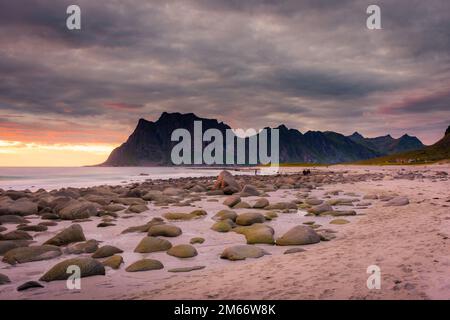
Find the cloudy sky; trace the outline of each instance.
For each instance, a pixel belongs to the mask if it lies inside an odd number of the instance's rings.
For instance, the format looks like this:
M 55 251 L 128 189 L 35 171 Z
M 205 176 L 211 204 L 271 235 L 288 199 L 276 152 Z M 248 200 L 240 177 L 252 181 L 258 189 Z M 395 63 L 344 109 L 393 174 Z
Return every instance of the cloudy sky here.
M 396 138 L 405 133 L 418 136 L 424 143 L 431 144 L 441 137 L 450 122 L 450 0 L 402 0 L 396 1 L 330 0 L 167 0 L 22 0 L 18 1 L 0 0 L 0 165 L 81 165 L 102 162 L 111 149 L 125 140 L 141 117 L 155 121 L 163 111 L 193 112 L 200 116 L 217 118 L 236 128 L 276 126 L 282 123 L 304 132 L 308 130 L 331 130 L 347 134 L 357 131 L 366 136 L 390 134 Z M 66 9 L 71 3 L 81 6 L 82 30 L 73 32 L 66 28 Z M 368 4 L 378 4 L 381 8 L 382 30 L 367 30 L 366 24 Z

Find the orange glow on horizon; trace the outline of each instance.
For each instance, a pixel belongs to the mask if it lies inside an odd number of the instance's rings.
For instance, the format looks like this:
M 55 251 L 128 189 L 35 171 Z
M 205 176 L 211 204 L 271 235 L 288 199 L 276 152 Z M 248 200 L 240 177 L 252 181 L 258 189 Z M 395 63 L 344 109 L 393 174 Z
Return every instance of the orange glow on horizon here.
M 92 143 L 86 144 L 53 144 L 27 143 L 16 141 L 12 141 L 0 140 L 0 166 L 3 167 L 65 167 L 91 165 L 99 164 L 105 161 L 110 153 L 117 146 L 110 144 L 96 144 Z

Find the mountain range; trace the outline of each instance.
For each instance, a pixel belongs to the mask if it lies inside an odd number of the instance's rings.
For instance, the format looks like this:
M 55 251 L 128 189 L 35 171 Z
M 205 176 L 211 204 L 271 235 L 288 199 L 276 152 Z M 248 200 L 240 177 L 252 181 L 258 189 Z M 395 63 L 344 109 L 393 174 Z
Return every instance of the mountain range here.
M 373 138 L 366 138 L 356 132 L 350 136 L 346 136 L 339 133 L 328 131 L 308 131 L 302 134 L 299 130 L 287 128 L 284 124 L 275 128 L 279 130 L 279 158 L 281 164 L 294 163 L 324 163 L 329 164 L 362 160 L 375 158 L 403 151 L 409 151 L 423 148 L 424 146 L 420 140 L 415 137 L 404 135 L 396 140 L 389 135 Z M 176 129 L 182 128 L 188 130 L 194 137 L 194 121 L 202 121 L 202 128 L 203 132 L 209 129 L 217 129 L 225 136 L 226 129 L 232 129 L 228 125 L 215 119 L 201 118 L 192 113 L 185 114 L 164 112 L 156 122 L 140 119 L 135 129 L 125 143 L 114 149 L 102 166 L 159 166 L 172 165 L 171 156 L 172 149 L 178 142 L 171 141 L 171 134 Z M 242 138 L 236 137 L 236 139 L 244 139 L 246 144 L 246 151 L 248 151 L 248 138 Z M 205 147 L 208 143 L 202 143 Z
M 422 143 L 418 138 L 410 136 L 406 134 L 397 139 L 395 139 L 389 135 L 382 136 L 373 138 L 366 138 L 361 135 L 357 132 L 347 137 L 364 146 L 381 154 L 386 155 L 403 152 L 407 151 L 420 149 L 424 147 Z
M 444 137 L 442 138 L 433 145 L 427 146 L 417 150 L 408 151 L 382 157 L 379 157 L 372 159 L 365 160 L 357 162 L 359 164 L 375 164 L 379 165 L 398 164 L 421 164 L 432 163 L 444 160 L 447 161 L 450 159 L 450 125 L 445 132 Z

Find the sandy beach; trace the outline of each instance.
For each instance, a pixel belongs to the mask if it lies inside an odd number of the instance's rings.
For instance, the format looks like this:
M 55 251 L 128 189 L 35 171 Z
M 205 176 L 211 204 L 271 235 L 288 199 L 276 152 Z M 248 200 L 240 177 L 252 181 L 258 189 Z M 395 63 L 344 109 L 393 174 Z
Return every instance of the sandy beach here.
M 120 249 L 123 262 L 118 269 L 105 267 L 105 274 L 81 278 L 81 289 L 69 290 L 64 280 L 38 282 L 44 287 L 17 291 L 17 287 L 28 281 L 37 281 L 55 265 L 68 259 L 84 257 L 103 263 L 108 257 L 92 259 L 92 252 L 68 253 L 67 248 L 75 243 L 60 245 L 61 254 L 55 257 L 41 256 L 39 260 L 21 263 L 0 262 L 0 273 L 8 277 L 10 281 L 0 286 L 0 299 L 293 299 L 450 299 L 450 205 L 449 182 L 450 164 L 428 166 L 398 166 L 386 167 L 338 166 L 314 168 L 309 176 L 298 175 L 299 168 L 285 168 L 280 176 L 234 176 L 241 190 L 233 195 L 239 194 L 242 208 L 226 206 L 223 202 L 233 196 L 222 194 L 214 189 L 215 178 L 188 178 L 136 183 L 126 187 L 120 186 L 113 190 L 117 195 L 106 194 L 104 187 L 58 192 L 37 195 L 40 191 L 24 196 L 41 205 L 44 198 L 50 204 L 58 197 L 69 197 L 71 191 L 75 199 L 95 203 L 96 212 L 87 218 L 69 219 L 56 216 L 49 220 L 49 213 L 58 215 L 63 209 L 41 209 L 35 214 L 23 216 L 27 223 L 2 223 L 0 244 L 5 241 L 4 236 L 24 225 L 37 225 L 42 222 L 52 221 L 45 231 L 28 231 L 34 242 L 26 245 L 39 246 L 66 228 L 79 224 L 86 240 L 96 239 L 99 247 L 107 245 Z M 239 218 L 231 221 L 233 228 L 227 232 L 220 232 L 210 229 L 217 221 L 216 213 L 222 210 L 232 210 L 239 216 L 249 212 L 259 213 L 266 218 L 256 224 L 273 230 L 273 242 L 280 243 L 279 238 L 296 226 L 306 226 L 321 238 L 319 243 L 286 246 L 261 243 L 249 244 L 263 249 L 267 253 L 261 257 L 235 261 L 220 258 L 225 249 L 246 244 L 246 237 L 239 233 Z M 182 229 L 182 234 L 174 237 L 157 237 L 167 239 L 172 246 L 189 244 L 192 238 L 201 237 L 205 242 L 192 244 L 197 254 L 191 257 L 181 258 L 167 254 L 166 250 L 147 253 L 133 252 L 149 230 L 123 233 L 124 229 L 145 224 L 162 217 L 165 225 L 174 225 Z M 126 268 L 139 259 L 154 259 L 164 264 L 162 269 L 127 273 Z M 366 284 L 368 278 L 367 267 L 377 265 L 381 272 L 381 288 L 369 290 Z M 189 213 L 195 210 L 204 210 L 206 214 L 176 220 L 168 219 L 167 213 Z M 140 198 L 147 207 L 139 212 L 128 212 L 134 204 L 124 205 L 124 199 Z M 143 200 L 150 190 L 158 190 L 165 199 Z M 110 214 L 104 214 L 108 205 L 122 203 L 123 209 Z M 310 213 L 328 202 L 333 210 L 322 214 Z M 167 272 L 172 269 L 196 266 L 202 269 L 185 272 Z M 259 195 L 242 194 L 246 185 L 254 186 Z M 262 208 L 253 208 L 254 203 L 263 198 L 271 204 Z M 284 255 L 285 250 L 294 248 L 305 250 Z M 100 189 L 103 193 L 102 197 L 93 197 Z M 7 194 L 3 191 L 0 197 L 4 202 Z M 98 227 L 101 222 L 106 223 L 106 227 Z M 340 220 L 341 224 L 335 224 L 332 220 Z M 132 190 L 146 190 L 139 193 Z

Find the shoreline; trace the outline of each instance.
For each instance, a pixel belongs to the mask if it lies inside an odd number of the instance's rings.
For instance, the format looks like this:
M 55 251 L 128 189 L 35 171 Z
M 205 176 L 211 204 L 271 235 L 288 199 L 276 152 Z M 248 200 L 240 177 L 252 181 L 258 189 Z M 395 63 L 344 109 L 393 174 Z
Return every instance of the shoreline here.
M 37 280 L 52 266 L 69 258 L 90 257 L 92 253 L 66 254 L 67 246 L 61 246 L 62 254 L 51 259 L 10 265 L 0 261 L 0 273 L 9 277 L 12 283 L 0 285 L 0 299 L 253 299 L 450 299 L 450 257 L 447 251 L 450 223 L 448 191 L 450 166 L 375 168 L 342 166 L 338 168 L 318 168 L 308 177 L 289 169 L 279 176 L 238 175 L 234 177 L 241 187 L 252 184 L 261 195 L 241 195 L 241 201 L 250 204 L 249 208 L 230 208 L 222 203 L 230 196 L 212 192 L 215 177 L 174 178 L 136 182 L 126 185 L 61 189 L 43 194 L 33 193 L 31 199 L 52 202 L 51 197 L 64 197 L 97 203 L 96 215 L 74 220 L 44 219 L 44 211 L 24 216 L 30 226 L 45 222 L 55 222 L 45 231 L 27 231 L 36 242 L 32 245 L 40 245 L 64 229 L 78 223 L 82 227 L 86 240 L 93 239 L 100 241 L 99 246 L 111 245 L 121 249 L 124 262 L 117 270 L 106 267 L 106 275 L 82 278 L 82 289 L 73 291 L 66 289 L 64 281 L 41 282 L 45 287 L 18 292 L 16 288 L 26 281 Z M 224 249 L 237 245 L 245 245 L 247 237 L 234 231 L 218 232 L 210 229 L 217 221 L 212 218 L 217 212 L 225 209 L 234 211 L 239 215 L 249 211 L 266 215 L 274 211 L 278 217 L 266 219 L 263 225 L 273 229 L 275 240 L 297 225 L 310 226 L 313 220 L 316 232 L 329 237 L 328 241 L 305 245 L 283 246 L 262 243 L 250 244 L 271 253 L 260 258 L 235 261 L 219 259 Z M 180 227 L 183 234 L 172 238 L 161 237 L 175 245 L 188 244 L 192 238 L 201 237 L 206 241 L 193 245 L 199 255 L 189 258 L 175 258 L 163 251 L 144 254 L 133 251 L 146 234 L 141 232 L 121 233 L 127 228 L 143 225 L 156 218 L 164 218 L 164 223 Z M 163 263 L 164 269 L 132 273 L 124 271 L 130 264 L 142 258 L 156 259 Z M 382 289 L 373 291 L 366 288 L 366 267 L 373 264 L 379 264 L 382 272 Z M 340 204 L 332 204 L 333 212 L 322 216 L 306 214 L 320 201 L 334 203 L 339 199 L 348 199 Z M 196 210 L 204 210 L 207 214 L 198 218 L 182 220 L 168 220 L 166 214 L 175 212 L 188 214 Z M 281 203 L 297 205 L 295 209 L 251 208 L 261 198 L 267 199 L 271 205 Z M 129 211 L 134 204 L 123 204 L 134 197 L 146 202 L 140 213 Z M 160 190 L 156 193 L 164 198 L 143 200 L 138 190 Z M 406 196 L 408 204 L 397 206 L 385 206 L 391 199 Z M 173 273 L 167 270 L 204 265 L 204 269 L 189 272 Z M 120 204 L 124 208 L 111 214 L 98 214 L 111 204 Z M 4 235 L 20 228 L 21 224 L 0 224 L 4 229 L 0 234 Z M 283 254 L 289 248 L 300 248 L 306 251 L 290 254 Z M 341 225 L 329 223 L 338 218 L 349 222 Z M 336 215 L 345 211 L 355 211 L 355 215 Z M 5 190 L 0 196 L 0 212 L 5 197 Z M 364 198 L 376 193 L 378 199 L 369 200 Z M 58 210 L 52 209 L 52 214 L 61 214 Z M 101 223 L 106 223 L 107 227 L 98 228 Z M 390 200 L 379 200 L 386 195 Z

